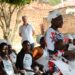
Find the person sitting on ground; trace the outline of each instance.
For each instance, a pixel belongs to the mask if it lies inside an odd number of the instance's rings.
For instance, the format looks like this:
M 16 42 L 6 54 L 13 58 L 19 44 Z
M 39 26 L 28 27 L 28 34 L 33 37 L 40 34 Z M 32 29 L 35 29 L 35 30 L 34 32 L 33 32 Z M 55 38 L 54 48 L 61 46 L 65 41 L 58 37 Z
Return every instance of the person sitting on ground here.
M 35 61 L 37 66 L 39 66 L 39 69 L 44 72 L 46 73 L 43 75 L 48 75 L 49 74 L 48 71 L 49 70 L 48 65 L 49 57 L 46 46 L 48 45 L 46 45 L 46 41 L 45 37 L 41 37 L 40 40 L 40 46 L 34 48 L 32 53 L 33 55 L 33 57 Z
M 73 40 L 72 38 L 72 42 L 73 43 L 69 44 L 69 46 L 68 50 L 70 50 L 74 51 L 75 49 L 75 35 L 72 36 Z
M 13 66 L 13 64 L 10 59 L 8 52 L 8 45 L 5 43 L 1 43 L 0 46 L 0 54 L 2 59 L 1 63 L 2 67 L 6 73 L 8 75 L 16 75 L 14 71 L 15 70 Z M 17 70 L 16 69 L 16 71 L 17 71 Z
M 32 55 L 30 51 L 30 42 L 26 40 L 24 42 L 23 40 L 22 47 L 22 48 L 20 52 L 18 53 L 17 57 L 16 66 L 18 70 L 21 70 L 19 71 L 23 73 L 24 71 L 25 75 L 27 72 L 27 75 L 34 75 L 33 69 L 31 67 L 33 59 Z M 25 73 L 25 71 L 26 71 L 26 72 Z
M 8 52 L 11 60 L 14 65 L 16 64 L 17 53 L 16 52 L 13 48 L 12 50 L 12 47 L 9 43 L 8 46 Z

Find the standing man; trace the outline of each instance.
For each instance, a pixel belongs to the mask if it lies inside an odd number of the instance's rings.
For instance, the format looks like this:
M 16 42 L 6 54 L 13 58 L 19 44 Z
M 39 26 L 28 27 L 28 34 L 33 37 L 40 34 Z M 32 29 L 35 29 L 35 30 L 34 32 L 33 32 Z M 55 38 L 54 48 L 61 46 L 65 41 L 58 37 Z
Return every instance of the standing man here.
M 22 16 L 23 25 L 21 26 L 20 26 L 19 30 L 19 34 L 22 38 L 22 42 L 26 40 L 28 40 L 29 41 L 31 46 L 31 51 L 34 47 L 34 41 L 33 37 L 34 33 L 34 29 L 27 21 L 27 16 Z
M 63 18 L 61 14 L 56 10 L 52 11 L 51 11 L 48 16 L 48 21 L 51 22 L 51 27 L 49 27 L 49 29 L 47 31 L 46 36 L 47 48 L 50 54 L 56 53 L 55 52 L 54 48 L 55 49 L 54 47 L 55 41 L 59 39 L 60 38 L 64 39 L 63 38 L 63 35 L 59 32 L 58 28 L 62 28 L 63 24 Z

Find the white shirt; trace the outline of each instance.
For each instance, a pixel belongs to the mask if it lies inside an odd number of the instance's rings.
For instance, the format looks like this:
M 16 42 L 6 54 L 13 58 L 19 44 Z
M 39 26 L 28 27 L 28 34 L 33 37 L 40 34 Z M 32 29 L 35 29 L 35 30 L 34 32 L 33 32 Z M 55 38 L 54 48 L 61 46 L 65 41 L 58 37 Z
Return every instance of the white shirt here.
M 25 25 L 20 26 L 19 30 L 19 34 L 20 32 L 22 37 L 22 42 L 26 40 L 28 40 L 31 44 L 34 43 L 33 34 L 34 29 L 29 23 L 26 27 Z
M 8 60 L 5 60 L 3 59 L 4 70 L 5 70 L 8 75 L 14 75 L 14 70 L 11 62 L 8 58 Z
M 29 54 L 25 54 L 23 61 L 24 68 L 30 70 L 31 70 L 32 60 L 32 56 Z
M 68 50 L 75 50 L 75 45 L 71 44 L 69 44 Z
M 10 57 L 13 63 L 15 64 L 16 62 L 17 55 L 13 52 L 10 54 Z
M 49 28 L 46 34 L 46 39 L 47 45 L 47 49 L 54 51 L 54 44 L 57 39 L 59 39 L 63 38 L 63 36 L 59 31 L 55 31 L 53 28 Z
M 45 71 L 49 70 L 48 63 L 49 59 L 49 55 L 47 51 L 47 49 L 46 47 L 43 51 L 43 55 L 38 59 L 37 58 L 36 62 L 44 66 L 44 71 Z

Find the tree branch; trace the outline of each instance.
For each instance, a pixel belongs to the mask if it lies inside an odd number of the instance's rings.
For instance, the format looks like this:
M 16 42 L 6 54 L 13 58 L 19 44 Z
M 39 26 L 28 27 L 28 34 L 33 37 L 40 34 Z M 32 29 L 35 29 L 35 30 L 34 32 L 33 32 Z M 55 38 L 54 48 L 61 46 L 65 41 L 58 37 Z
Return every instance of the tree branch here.
M 0 25 L 0 26 L 3 30 L 3 27 L 4 26 Z
M 7 19 L 4 12 L 3 5 L 1 5 L 2 9 L 1 7 L 1 12 L 3 13 L 3 17 L 6 25 L 5 24 L 5 28 L 7 24 L 6 18 Z
M 11 14 L 17 9 L 17 5 L 16 7 L 15 5 L 11 12 Z
M 16 31 L 18 26 L 18 18 L 20 14 L 19 15 L 20 11 L 21 10 L 18 10 L 16 18 L 16 23 L 14 27 L 13 33 L 11 37 L 11 41 L 13 41 L 15 34 Z
M 5 30 L 5 27 L 3 26 L 5 26 L 2 20 L 3 19 L 0 19 L 1 25 L 0 26 L 3 27 L 1 28 Z
M 0 19 L 1 25 L 0 26 L 3 32 L 3 36 L 6 35 L 6 32 L 3 21 L 1 20 Z

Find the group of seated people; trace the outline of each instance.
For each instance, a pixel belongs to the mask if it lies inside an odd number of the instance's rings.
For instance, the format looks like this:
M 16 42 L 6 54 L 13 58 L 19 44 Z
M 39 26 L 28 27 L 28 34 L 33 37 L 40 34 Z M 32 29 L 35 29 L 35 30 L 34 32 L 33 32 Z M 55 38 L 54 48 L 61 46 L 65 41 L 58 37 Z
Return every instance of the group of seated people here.
M 54 52 L 51 56 L 46 47 L 47 46 L 46 41 L 44 36 L 43 35 L 40 39 L 40 46 L 36 47 L 31 51 L 30 45 L 29 41 L 25 40 L 22 44 L 22 48 L 18 54 L 16 54 L 16 53 L 12 48 L 11 46 L 4 42 L 3 41 L 0 45 L 0 75 L 74 75 L 70 72 L 73 72 L 71 68 L 69 68 L 69 60 L 67 59 L 66 58 L 70 56 L 73 58 L 75 57 L 75 53 L 71 51 L 66 50 L 66 45 L 62 42 L 64 41 L 60 39 L 56 41 L 54 45 L 55 45 L 55 54 Z M 64 67 L 63 68 L 62 70 L 62 65 L 63 66 L 66 66 Z

